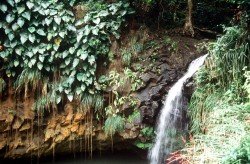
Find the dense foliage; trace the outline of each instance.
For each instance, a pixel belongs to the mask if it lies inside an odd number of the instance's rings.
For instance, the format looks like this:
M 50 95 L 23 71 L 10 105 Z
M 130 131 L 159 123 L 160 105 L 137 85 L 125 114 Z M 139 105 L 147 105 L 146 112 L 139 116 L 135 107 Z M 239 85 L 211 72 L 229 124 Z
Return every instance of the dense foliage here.
M 190 106 L 192 110 L 193 126 L 192 130 L 197 132 L 201 130 L 199 127 L 203 126 L 205 122 L 201 121 L 206 118 L 205 114 L 215 106 L 214 101 L 221 97 L 225 97 L 226 101 L 231 102 L 244 102 L 246 99 L 246 93 L 245 88 L 241 87 L 244 85 L 246 78 L 242 72 L 249 69 L 249 63 L 250 59 L 249 52 L 250 48 L 249 41 L 249 32 L 247 29 L 248 27 L 246 18 L 242 19 L 242 23 L 238 25 L 230 27 L 225 28 L 225 34 L 218 39 L 217 42 L 213 43 L 210 48 L 210 53 L 211 55 L 208 60 L 207 68 L 201 70 L 197 76 L 197 83 L 198 87 L 195 92 L 192 98 Z
M 109 4 L 100 1 L 81 4 L 85 13 L 82 17 L 76 19 L 73 10 L 73 6 L 78 5 L 73 1 L 45 1 L 41 0 L 37 1 L 31 0 L 26 1 L 22 0 L 9 0 L 0 4 L 1 14 L 2 14 L 0 24 L 2 36 L 1 43 L 3 46 L 0 56 L 3 61 L 3 70 L 6 75 L 15 81 L 15 86 L 18 91 L 32 89 L 38 99 L 35 108 L 42 109 L 50 104 L 58 104 L 67 97 L 69 101 L 76 99 L 79 101 L 83 101 L 85 106 L 92 105 L 91 101 L 85 100 L 88 94 L 94 98 L 98 91 L 96 79 L 96 62 L 98 57 L 107 55 L 109 51 L 110 41 L 111 36 L 119 37 L 119 29 L 126 15 L 131 13 L 128 4 L 120 1 L 115 3 Z M 101 105 L 95 104 L 97 108 Z
M 204 160 L 208 162 L 241 163 L 249 163 L 249 141 L 248 137 L 250 133 L 248 119 L 250 114 L 249 99 L 249 90 L 250 46 L 249 19 L 247 12 L 243 12 L 240 21 L 229 27 L 225 27 L 225 32 L 216 42 L 211 44 L 209 48 L 209 54 L 210 54 L 205 67 L 201 69 L 197 75 L 196 80 L 197 87 L 192 97 L 190 104 L 190 115 L 192 124 L 191 131 L 195 134 L 194 139 L 194 143 L 196 147 L 194 151 L 203 147 L 200 143 L 205 144 L 207 148 L 204 152 L 208 149 L 212 152 L 207 155 Z M 216 147 L 217 144 L 224 144 L 219 147 Z M 202 158 L 202 154 L 198 157 Z M 223 158 L 222 156 L 227 156 Z
M 148 67 L 152 70 L 146 70 L 142 67 L 135 68 L 133 60 L 139 60 L 139 56 L 143 49 L 152 49 L 159 44 L 152 40 L 144 45 L 146 35 L 138 37 L 143 39 L 142 43 L 137 43 L 137 38 L 114 55 L 110 48 L 113 42 L 120 38 L 121 28 L 124 24 L 126 16 L 133 13 L 131 6 L 135 9 L 136 15 L 127 22 L 131 24 L 131 29 L 135 29 L 134 20 L 138 21 L 139 26 L 146 24 L 152 26 L 175 27 L 183 26 L 187 11 L 187 2 L 175 0 L 114 0 L 96 0 L 61 0 L 7 0 L 0 3 L 0 99 L 15 94 L 15 98 L 20 97 L 21 102 L 31 98 L 35 100 L 33 109 L 39 111 L 65 107 L 65 104 L 74 102 L 77 110 L 85 110 L 94 109 L 99 112 L 90 111 L 91 119 L 94 112 L 94 119 L 101 122 L 105 133 L 112 138 L 115 133 L 124 130 L 126 123 L 132 124 L 141 118 L 138 108 L 139 101 L 133 95 L 143 84 L 139 77 L 139 72 L 149 72 L 156 69 L 152 61 Z M 200 70 L 196 78 L 197 87 L 191 99 L 189 115 L 191 119 L 191 132 L 199 135 L 197 140 L 216 145 L 217 139 L 224 140 L 223 135 L 217 136 L 220 130 L 216 127 L 222 123 L 223 133 L 227 133 L 227 135 L 240 134 L 237 143 L 242 139 L 241 144 L 238 148 L 233 147 L 232 136 L 227 142 L 231 149 L 219 149 L 219 156 L 223 152 L 232 152 L 230 156 L 223 161 L 234 163 L 243 163 L 249 160 L 249 138 L 247 137 L 249 130 L 244 122 L 249 113 L 250 87 L 250 67 L 249 6 L 250 0 L 205 0 L 194 3 L 194 24 L 207 29 L 198 29 L 210 33 L 209 29 L 217 29 L 221 23 L 229 24 L 229 20 L 235 15 L 230 27 L 223 27 L 225 33 L 214 42 L 208 46 L 209 56 L 205 67 Z M 139 134 L 140 138 L 136 140 L 135 145 L 143 150 L 152 147 L 152 141 L 155 136 L 153 126 L 143 125 Z M 172 56 L 178 53 L 178 44 L 168 37 L 163 40 Z M 116 70 L 96 70 L 108 65 L 108 60 L 118 63 L 116 67 L 123 67 Z M 151 58 L 159 57 L 158 50 L 151 54 Z M 123 109 L 128 108 L 133 112 L 126 114 Z M 104 100 L 103 92 L 110 97 Z M 212 132 L 206 136 L 209 127 Z M 15 93 L 11 93 L 10 88 L 14 88 Z M 234 122 L 237 126 L 232 126 Z M 232 146 L 235 150 L 231 151 Z M 232 118 L 235 122 L 230 121 Z

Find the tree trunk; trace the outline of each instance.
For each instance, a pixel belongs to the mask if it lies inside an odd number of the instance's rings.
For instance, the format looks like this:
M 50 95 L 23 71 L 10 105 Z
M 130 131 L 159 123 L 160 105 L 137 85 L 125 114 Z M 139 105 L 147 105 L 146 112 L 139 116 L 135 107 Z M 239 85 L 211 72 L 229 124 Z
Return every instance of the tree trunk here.
M 184 27 L 184 33 L 192 36 L 193 38 L 194 34 L 194 30 L 192 20 L 193 4 L 193 0 L 187 0 L 188 2 L 187 1 L 188 5 L 188 11 L 186 17 L 186 21 Z

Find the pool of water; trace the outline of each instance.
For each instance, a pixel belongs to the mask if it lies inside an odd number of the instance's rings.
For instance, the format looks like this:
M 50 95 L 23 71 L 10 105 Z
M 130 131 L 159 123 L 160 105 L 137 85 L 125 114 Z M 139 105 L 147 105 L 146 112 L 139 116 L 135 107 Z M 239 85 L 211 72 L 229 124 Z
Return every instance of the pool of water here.
M 99 153 L 93 153 L 93 155 L 92 159 L 86 158 L 84 154 L 79 154 L 74 156 L 72 155 L 63 155 L 57 156 L 53 159 L 54 158 L 48 158 L 37 160 L 22 160 L 2 161 L 0 159 L 0 164 L 23 164 L 21 163 L 30 164 L 150 164 L 144 156 L 144 159 L 140 157 L 137 153 L 131 152 L 118 152 L 116 153 L 106 153 L 101 155 L 101 157 Z

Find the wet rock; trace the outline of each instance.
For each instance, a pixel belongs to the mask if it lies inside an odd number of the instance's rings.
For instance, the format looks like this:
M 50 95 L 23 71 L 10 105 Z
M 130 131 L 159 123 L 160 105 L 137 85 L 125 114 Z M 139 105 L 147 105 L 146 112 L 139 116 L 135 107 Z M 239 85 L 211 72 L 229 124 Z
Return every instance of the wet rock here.
M 108 137 L 105 133 L 99 133 L 97 136 L 97 140 L 100 141 L 106 141 Z
M 145 84 L 147 84 L 152 81 L 157 79 L 158 77 L 158 76 L 151 72 L 147 72 L 149 73 L 142 74 L 140 77 Z
M 76 113 L 74 116 L 74 122 L 79 122 L 84 119 L 84 114 L 82 113 Z
M 22 125 L 24 121 L 23 119 L 17 117 L 14 122 L 12 126 L 12 128 L 16 130 L 17 129 L 19 129 Z
M 12 123 L 14 119 L 14 115 L 10 114 L 8 114 L 6 119 L 5 122 L 6 123 Z
M 153 111 L 151 109 L 150 110 L 148 106 L 144 106 L 140 107 L 140 110 L 142 118 L 142 123 L 151 124 L 153 124 L 153 119 L 152 119 L 154 115 Z
M 30 123 L 26 123 L 24 124 L 23 124 L 19 130 L 20 132 L 30 129 L 31 127 Z
M 73 124 L 70 130 L 72 131 L 70 132 L 74 132 L 73 133 L 77 131 L 79 127 L 79 125 L 77 124 Z
M 50 129 L 47 129 L 45 132 L 45 137 L 44 141 L 48 141 L 49 139 L 54 137 L 55 135 L 54 130 Z
M 79 136 L 83 136 L 86 128 L 84 125 L 80 125 L 78 130 L 77 133 Z
M 7 140 L 6 140 L 2 138 L 2 140 L 0 140 L 0 150 L 2 150 L 7 144 Z M 1 137 L 2 137 L 2 136 L 1 135 Z
M 126 123 L 125 125 L 125 129 L 130 129 L 134 126 L 130 123 Z
M 69 129 L 66 127 L 62 127 L 60 132 L 64 139 L 65 139 L 70 136 L 70 132 L 71 133 Z
M 142 124 L 142 120 L 141 117 L 142 116 L 138 117 L 133 120 L 133 124 L 136 126 L 137 125 L 138 126 Z

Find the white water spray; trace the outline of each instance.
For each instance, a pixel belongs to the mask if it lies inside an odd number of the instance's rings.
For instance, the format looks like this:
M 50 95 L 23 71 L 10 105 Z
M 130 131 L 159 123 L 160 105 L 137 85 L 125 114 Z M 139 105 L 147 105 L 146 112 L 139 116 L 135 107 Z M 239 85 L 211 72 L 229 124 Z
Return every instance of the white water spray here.
M 173 145 L 173 139 L 167 135 L 168 130 L 172 130 L 176 128 L 175 126 L 177 121 L 178 116 L 182 107 L 182 92 L 184 85 L 187 81 L 188 79 L 192 77 L 195 73 L 203 64 L 207 56 L 208 55 L 205 55 L 198 58 L 191 62 L 188 69 L 187 73 L 180 79 L 174 85 L 169 91 L 167 96 L 165 102 L 163 109 L 161 111 L 159 121 L 158 119 L 156 138 L 155 143 L 153 147 L 150 151 L 149 154 L 150 164 L 160 164 L 164 159 L 165 155 L 169 154 L 171 152 L 171 148 Z

